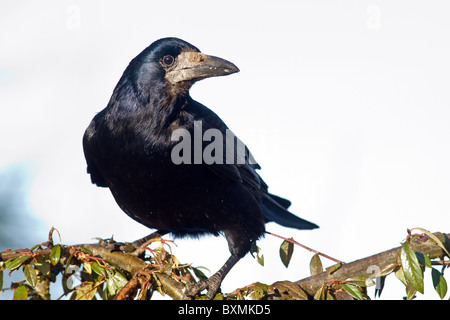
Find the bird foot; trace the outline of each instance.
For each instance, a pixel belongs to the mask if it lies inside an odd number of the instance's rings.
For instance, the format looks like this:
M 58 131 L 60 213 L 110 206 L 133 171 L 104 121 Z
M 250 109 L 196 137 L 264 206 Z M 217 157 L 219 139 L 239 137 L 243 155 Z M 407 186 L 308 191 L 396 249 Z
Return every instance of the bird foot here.
M 192 297 L 198 294 L 204 290 L 207 289 L 206 298 L 208 300 L 212 300 L 215 296 L 218 291 L 219 291 L 222 280 L 219 274 L 215 274 L 206 280 L 202 280 L 196 283 L 188 283 L 186 286 L 185 292 L 184 293 L 188 296 Z

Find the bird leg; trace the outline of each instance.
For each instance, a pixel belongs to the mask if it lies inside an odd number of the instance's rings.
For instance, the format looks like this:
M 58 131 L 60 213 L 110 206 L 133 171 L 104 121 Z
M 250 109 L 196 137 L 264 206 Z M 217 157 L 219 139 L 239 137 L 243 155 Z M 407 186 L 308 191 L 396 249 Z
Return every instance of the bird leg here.
M 109 239 L 99 239 L 99 245 L 113 251 L 123 251 L 138 256 L 142 254 L 145 250 L 147 246 L 157 238 L 161 237 L 167 233 L 166 231 L 159 230 L 152 233 L 142 238 L 136 240 L 132 242 L 116 242 L 112 237 Z
M 196 295 L 205 289 L 208 289 L 206 296 L 206 300 L 212 300 L 215 296 L 218 291 L 223 280 L 228 273 L 232 268 L 240 259 L 239 255 L 232 254 L 222 267 L 213 275 L 206 280 L 203 280 L 196 283 L 189 283 L 186 285 L 185 294 L 188 296 L 194 296 Z

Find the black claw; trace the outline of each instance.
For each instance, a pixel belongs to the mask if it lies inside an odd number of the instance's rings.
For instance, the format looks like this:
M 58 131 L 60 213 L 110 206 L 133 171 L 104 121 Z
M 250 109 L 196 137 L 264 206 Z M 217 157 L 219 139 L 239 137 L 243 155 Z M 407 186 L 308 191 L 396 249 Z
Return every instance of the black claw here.
M 187 284 L 185 291 L 186 295 L 191 297 L 196 296 L 196 295 L 201 293 L 203 290 L 207 289 L 206 298 L 208 300 L 212 300 L 220 289 L 220 287 L 222 280 L 218 274 L 212 275 L 209 279 L 200 281 L 196 283 L 191 283 Z
M 219 271 L 218 271 L 212 276 L 206 280 L 199 281 L 198 283 L 190 284 L 186 285 L 185 294 L 188 296 L 194 296 L 198 294 L 202 291 L 207 288 L 208 290 L 206 296 L 206 300 L 212 300 L 215 296 L 218 291 L 223 280 L 226 275 L 230 270 L 241 258 L 237 255 L 231 255 L 229 259 L 225 263 Z
M 196 283 L 189 283 L 186 285 L 185 294 L 188 296 L 193 297 L 195 296 L 208 287 L 206 280 L 203 280 Z

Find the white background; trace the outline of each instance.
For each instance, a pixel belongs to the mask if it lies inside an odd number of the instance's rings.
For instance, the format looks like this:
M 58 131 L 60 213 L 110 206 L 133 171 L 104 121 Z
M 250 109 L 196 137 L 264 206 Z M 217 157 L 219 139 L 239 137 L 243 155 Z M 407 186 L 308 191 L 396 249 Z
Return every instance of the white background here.
M 15 163 L 25 164 L 32 174 L 28 199 L 33 212 L 44 222 L 42 242 L 52 225 L 60 231 L 63 243 L 93 242 L 92 238 L 113 236 L 120 241 L 130 241 L 148 234 L 149 230 L 130 219 L 118 207 L 107 189 L 98 188 L 90 184 L 81 145 L 83 132 L 96 112 L 105 107 L 116 84 L 129 61 L 157 38 L 172 36 L 182 38 L 206 53 L 230 60 L 240 68 L 240 74 L 198 82 L 191 90 L 192 97 L 213 109 L 248 146 L 263 168 L 260 172 L 272 192 L 292 200 L 292 212 L 318 224 L 320 229 L 312 231 L 299 231 L 270 224 L 266 228 L 347 262 L 398 246 L 405 237 L 407 228 L 420 227 L 433 231 L 449 232 L 450 192 L 450 36 L 449 4 L 445 1 L 341 1 L 235 1 L 213 3 L 209 1 L 54 1 L 0 2 L 0 169 Z M 266 266 L 261 268 L 249 254 L 229 274 L 222 286 L 224 293 L 257 281 L 270 284 L 278 280 L 297 280 L 308 276 L 311 253 L 296 247 L 288 270 L 283 266 L 278 256 L 279 239 L 268 236 L 258 244 L 264 251 Z M 229 256 L 225 238 L 206 237 L 200 240 L 178 240 L 173 252 L 181 261 L 207 267 L 214 273 Z M 394 276 L 389 276 L 382 299 L 402 299 L 405 289 Z M 424 298 L 437 299 L 428 271 Z

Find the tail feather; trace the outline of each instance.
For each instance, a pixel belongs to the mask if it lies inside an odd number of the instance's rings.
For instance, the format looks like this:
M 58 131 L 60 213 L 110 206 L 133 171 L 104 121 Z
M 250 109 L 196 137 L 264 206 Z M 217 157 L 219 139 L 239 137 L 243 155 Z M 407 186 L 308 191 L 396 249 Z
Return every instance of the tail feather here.
M 319 227 L 315 224 L 303 219 L 296 216 L 287 210 L 290 204 L 288 200 L 272 195 L 268 195 L 270 196 L 265 196 L 260 204 L 263 212 L 264 216 L 268 222 L 271 221 L 275 222 L 283 226 L 292 228 L 301 229 L 314 229 Z
M 271 194 L 268 195 L 279 204 L 285 208 L 287 208 L 286 209 L 290 207 L 291 203 L 289 200 L 285 199 L 275 195 Z

